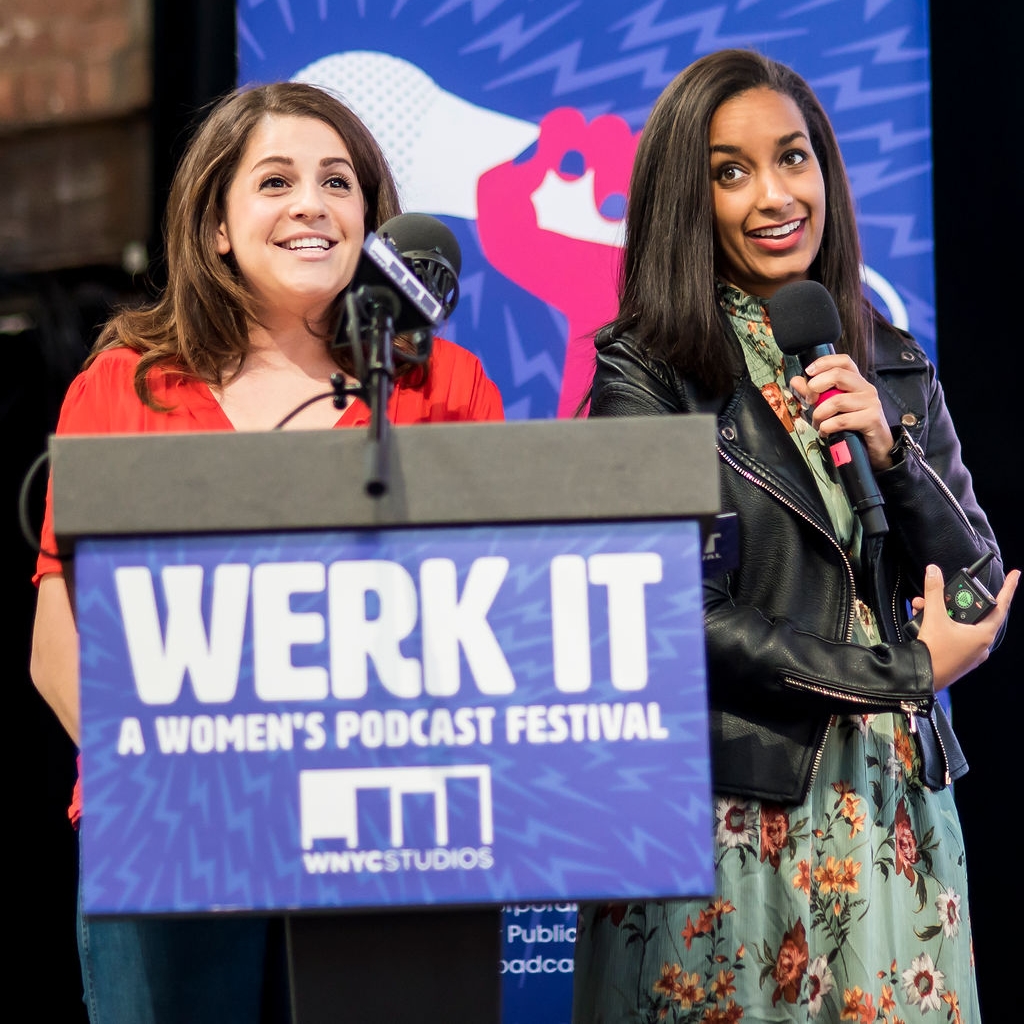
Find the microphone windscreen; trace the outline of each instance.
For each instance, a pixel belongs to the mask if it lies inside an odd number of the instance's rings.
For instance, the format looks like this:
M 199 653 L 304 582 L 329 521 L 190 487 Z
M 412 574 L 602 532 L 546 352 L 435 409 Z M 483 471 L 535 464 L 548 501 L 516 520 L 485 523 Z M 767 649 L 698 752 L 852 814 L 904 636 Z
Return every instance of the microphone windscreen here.
M 837 308 L 829 291 L 817 281 L 804 280 L 782 285 L 768 301 L 769 317 L 774 338 L 780 350 L 785 354 L 796 355 L 809 348 L 821 345 L 835 345 L 843 332 Z
M 437 218 L 424 213 L 402 213 L 391 218 L 379 227 L 376 233 L 380 236 L 390 238 L 401 255 L 436 251 L 445 259 L 457 276 L 461 270 L 461 250 L 457 240 L 449 227 Z

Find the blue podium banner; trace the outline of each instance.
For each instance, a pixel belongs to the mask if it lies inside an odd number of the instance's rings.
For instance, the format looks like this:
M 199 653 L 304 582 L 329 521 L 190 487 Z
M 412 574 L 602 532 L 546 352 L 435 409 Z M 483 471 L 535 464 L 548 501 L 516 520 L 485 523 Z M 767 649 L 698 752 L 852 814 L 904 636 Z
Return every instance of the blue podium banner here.
M 183 913 L 472 904 L 547 904 L 587 899 L 703 895 L 712 891 L 712 837 L 698 524 L 694 521 L 646 521 L 82 539 L 75 550 L 76 604 L 81 640 L 84 904 L 88 914 Z

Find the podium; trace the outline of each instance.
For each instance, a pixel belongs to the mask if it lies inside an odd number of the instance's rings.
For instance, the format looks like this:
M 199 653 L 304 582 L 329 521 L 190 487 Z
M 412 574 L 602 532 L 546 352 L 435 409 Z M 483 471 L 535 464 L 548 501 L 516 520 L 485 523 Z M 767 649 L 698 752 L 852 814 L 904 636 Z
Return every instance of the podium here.
M 354 1020 L 407 1014 L 410 996 L 430 1019 L 499 1021 L 501 906 L 518 903 L 703 895 L 711 891 L 711 811 L 700 585 L 703 523 L 720 510 L 713 416 L 398 426 L 390 432 L 390 479 L 382 495 L 366 491 L 366 436 L 356 430 L 52 437 L 50 451 L 58 550 L 67 555 L 82 649 L 83 895 L 86 912 L 94 915 L 261 913 L 286 919 L 295 1024 L 335 1020 L 339 1006 Z M 663 811 L 666 787 L 685 813 L 686 827 Z

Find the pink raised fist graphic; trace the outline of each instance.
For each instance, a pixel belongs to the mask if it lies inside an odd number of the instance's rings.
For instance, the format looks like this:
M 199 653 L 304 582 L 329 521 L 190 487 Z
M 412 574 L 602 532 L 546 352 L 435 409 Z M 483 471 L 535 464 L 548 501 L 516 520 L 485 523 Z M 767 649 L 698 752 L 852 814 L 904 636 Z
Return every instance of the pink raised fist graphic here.
M 593 367 L 592 332 L 615 315 L 626 194 L 639 134 L 617 115 L 601 115 L 589 122 L 574 108 L 557 108 L 542 118 L 538 141 L 520 156 L 481 174 L 477 188 L 477 225 L 483 253 L 492 265 L 511 280 L 564 314 L 568 322 L 568 340 L 557 415 L 571 417 L 589 384 Z

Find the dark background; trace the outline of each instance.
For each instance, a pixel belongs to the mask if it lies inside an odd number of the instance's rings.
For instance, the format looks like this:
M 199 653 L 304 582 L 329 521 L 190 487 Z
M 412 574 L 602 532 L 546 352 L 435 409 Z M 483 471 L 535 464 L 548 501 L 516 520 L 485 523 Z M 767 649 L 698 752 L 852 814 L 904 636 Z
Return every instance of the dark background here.
M 966 20 L 965 5 L 947 0 L 930 7 L 938 364 L 979 498 L 1001 542 L 1006 567 L 1024 567 L 1024 532 L 1020 519 L 1021 425 L 1014 396 L 1022 335 L 1018 281 L 1011 279 L 1023 247 L 1019 238 L 1024 177 L 1024 93 L 1018 69 L 1020 39 L 1024 38 L 1024 7 L 1006 2 L 998 12 L 975 4 L 975 21 Z M 5 355 L 0 407 L 5 436 L 2 504 L 6 539 L 2 602 L 14 702 L 10 718 L 7 777 L 12 781 L 13 814 L 7 829 L 6 878 L 13 914 L 8 917 L 10 998 L 33 1007 L 25 1019 L 85 1023 L 74 935 L 76 849 L 65 811 L 74 774 L 74 749 L 30 682 L 27 670 L 34 596 L 30 581 L 35 559 L 18 518 L 23 479 L 46 445 L 63 392 L 111 305 L 132 292 L 133 284 L 115 269 L 88 268 L 15 280 L 0 274 L 0 302 L 14 290 L 30 297 L 31 328 L 10 337 L 0 333 Z M 955 786 L 967 844 L 974 941 L 983 1012 L 989 1021 L 1005 1020 L 1010 995 L 1005 974 L 1015 913 L 1014 884 L 1010 838 L 1014 793 L 1006 775 L 1017 736 L 1022 647 L 1020 596 L 1004 644 L 989 662 L 954 687 L 953 720 L 973 770 Z M 157 0 L 154 4 L 153 221 L 151 252 L 159 253 L 158 227 L 171 172 L 198 107 L 235 84 L 234 4 Z M 39 475 L 25 498 L 25 518 L 37 525 L 41 495 Z
M 1015 400 L 1022 334 L 1016 313 L 1021 246 L 1016 230 L 1024 184 L 1024 94 L 1017 53 L 1024 28 L 1024 7 L 1016 3 L 997 4 L 990 19 L 979 7 L 942 0 L 932 5 L 933 160 L 938 368 L 979 498 L 997 535 L 1006 568 L 1024 568 L 1024 524 L 1022 518 L 1021 408 Z M 1020 689 L 1024 663 L 1024 586 L 1019 591 L 1004 642 L 986 664 L 952 687 L 953 720 L 972 769 L 955 787 L 966 842 L 973 934 L 982 1012 L 988 1023 L 1015 1018 L 1007 997 L 1006 959 L 1014 948 L 1016 900 L 1009 874 L 1013 790 L 1009 754 L 1022 742 Z

